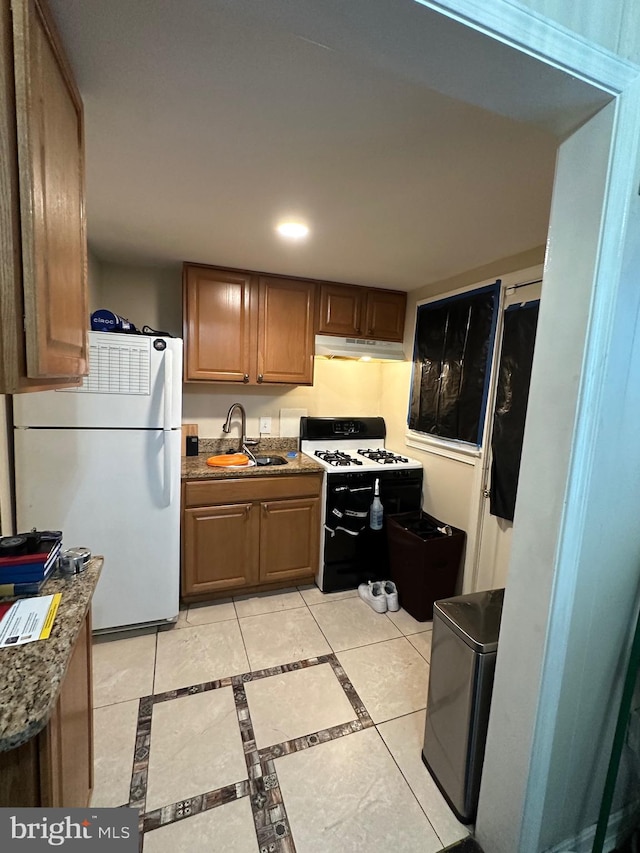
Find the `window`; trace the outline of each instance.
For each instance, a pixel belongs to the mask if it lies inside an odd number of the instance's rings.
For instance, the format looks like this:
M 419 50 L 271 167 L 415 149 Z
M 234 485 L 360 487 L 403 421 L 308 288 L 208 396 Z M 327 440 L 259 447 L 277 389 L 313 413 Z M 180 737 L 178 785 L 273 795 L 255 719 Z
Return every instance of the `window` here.
M 411 429 L 434 436 L 481 445 L 499 301 L 500 280 L 491 285 L 423 305 L 418 307 L 414 348 L 414 361 L 409 423 Z

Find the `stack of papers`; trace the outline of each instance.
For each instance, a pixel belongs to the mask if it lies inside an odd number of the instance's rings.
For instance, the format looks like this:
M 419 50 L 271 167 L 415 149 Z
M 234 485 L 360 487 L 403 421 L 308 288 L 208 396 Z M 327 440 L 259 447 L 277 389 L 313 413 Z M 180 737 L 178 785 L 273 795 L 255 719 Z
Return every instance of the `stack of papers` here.
M 52 595 L 23 599 L 12 604 L 0 604 L 0 648 L 19 645 L 42 639 L 48 638 L 61 600 L 61 592 Z

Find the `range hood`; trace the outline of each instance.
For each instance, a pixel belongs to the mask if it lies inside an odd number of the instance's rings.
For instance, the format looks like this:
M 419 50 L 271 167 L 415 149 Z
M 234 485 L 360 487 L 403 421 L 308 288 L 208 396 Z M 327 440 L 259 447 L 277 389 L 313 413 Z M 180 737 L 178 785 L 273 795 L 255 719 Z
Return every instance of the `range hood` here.
M 323 335 L 315 335 L 315 352 L 317 356 L 360 359 L 405 361 L 405 357 L 401 343 L 346 337 L 338 337 Z

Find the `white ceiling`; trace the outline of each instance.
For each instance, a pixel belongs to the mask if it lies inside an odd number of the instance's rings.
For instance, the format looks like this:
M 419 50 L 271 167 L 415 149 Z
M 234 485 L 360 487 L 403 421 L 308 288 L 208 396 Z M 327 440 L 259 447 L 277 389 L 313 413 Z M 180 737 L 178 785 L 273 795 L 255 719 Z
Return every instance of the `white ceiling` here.
M 88 231 L 91 248 L 103 260 L 137 264 L 177 264 L 185 260 L 409 290 L 545 242 L 556 142 L 606 101 L 590 87 L 407 0 L 51 0 L 85 102 Z M 307 243 L 288 246 L 276 238 L 272 227 L 286 214 L 304 218 L 313 230 Z

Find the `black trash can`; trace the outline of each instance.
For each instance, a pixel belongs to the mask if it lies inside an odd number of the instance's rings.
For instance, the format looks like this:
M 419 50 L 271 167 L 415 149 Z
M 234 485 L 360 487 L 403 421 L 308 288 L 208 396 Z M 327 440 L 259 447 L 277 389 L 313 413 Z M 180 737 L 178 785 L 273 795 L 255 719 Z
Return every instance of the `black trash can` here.
M 421 511 L 387 516 L 387 530 L 391 580 L 397 585 L 400 605 L 418 621 L 426 621 L 433 618 L 433 605 L 436 600 L 451 597 L 455 594 L 466 538 L 466 532 L 446 524 Z M 450 535 L 442 530 L 451 531 Z

